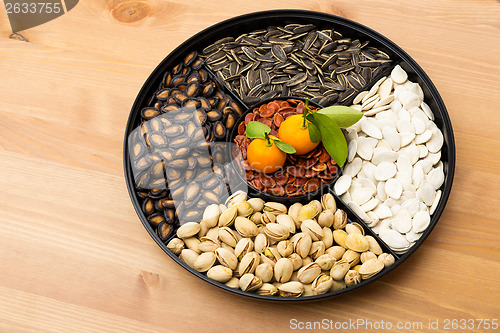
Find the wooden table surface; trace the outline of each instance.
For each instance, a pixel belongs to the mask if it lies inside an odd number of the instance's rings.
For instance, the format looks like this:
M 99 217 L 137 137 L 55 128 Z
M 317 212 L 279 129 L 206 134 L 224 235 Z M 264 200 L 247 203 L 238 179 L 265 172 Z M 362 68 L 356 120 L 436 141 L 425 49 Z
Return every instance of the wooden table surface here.
M 4 9 L 0 9 L 0 332 L 226 332 L 291 331 L 293 318 L 298 322 L 366 320 L 372 322 L 423 322 L 423 329 L 397 331 L 445 331 L 445 319 L 500 319 L 500 167 L 499 111 L 500 89 L 500 2 L 492 0 L 362 0 L 358 1 L 196 0 L 82 0 L 75 8 L 62 17 L 13 36 Z M 423 67 L 439 90 L 450 115 L 456 140 L 457 162 L 452 192 L 445 210 L 435 229 L 414 255 L 392 272 L 368 286 L 338 297 L 312 303 L 284 304 L 264 302 L 234 295 L 203 282 L 178 265 L 158 247 L 144 229 L 133 208 L 125 183 L 122 162 L 122 148 L 125 125 L 133 102 L 144 81 L 161 60 L 183 41 L 205 28 L 230 17 L 255 11 L 281 8 L 307 9 L 339 15 L 369 26 L 400 45 Z M 429 320 L 439 320 L 439 330 L 428 329 Z M 480 328 L 478 320 L 471 331 L 486 332 L 496 330 Z M 348 331 L 376 331 L 351 327 Z

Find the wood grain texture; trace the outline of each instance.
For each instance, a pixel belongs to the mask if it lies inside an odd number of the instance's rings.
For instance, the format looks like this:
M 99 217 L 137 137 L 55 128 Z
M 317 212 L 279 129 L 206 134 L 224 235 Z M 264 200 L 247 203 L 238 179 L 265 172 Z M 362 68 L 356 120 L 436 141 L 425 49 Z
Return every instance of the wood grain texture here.
M 499 318 L 500 232 L 500 153 L 498 100 L 500 96 L 500 2 L 491 0 L 424 0 L 420 1 L 386 0 L 335 1 L 275 0 L 233 1 L 81 0 L 75 8 L 60 18 L 20 33 L 27 43 L 13 37 L 2 5 L 0 12 L 0 265 L 0 332 L 225 332 L 288 331 L 291 317 L 301 321 L 365 319 L 371 321 L 422 321 L 426 333 L 428 319 L 463 318 Z M 452 193 L 439 223 L 419 250 L 398 268 L 369 286 L 335 298 L 312 303 L 288 304 L 267 303 L 233 295 L 201 281 L 171 260 L 150 238 L 134 212 L 124 181 L 122 162 L 122 144 L 126 121 L 135 97 L 149 74 L 165 56 L 186 39 L 205 28 L 230 17 L 251 12 L 279 8 L 309 9 L 340 15 L 371 27 L 401 46 L 423 67 L 438 89 L 447 107 L 454 129 L 457 153 L 457 164 Z

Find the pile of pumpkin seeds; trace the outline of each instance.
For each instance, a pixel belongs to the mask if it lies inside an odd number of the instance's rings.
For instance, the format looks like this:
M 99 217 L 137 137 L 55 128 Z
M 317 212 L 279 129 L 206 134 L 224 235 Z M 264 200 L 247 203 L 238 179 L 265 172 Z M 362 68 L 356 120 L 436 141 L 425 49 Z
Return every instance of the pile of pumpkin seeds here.
M 308 98 L 324 106 L 346 102 L 371 81 L 381 76 L 390 65 L 392 60 L 388 54 L 372 46 L 368 46 L 369 42 L 346 37 L 333 29 L 318 30 L 314 24 L 290 24 L 283 27 L 270 27 L 243 34 L 236 38 L 230 37 L 223 38 L 204 48 L 201 56 L 205 58 L 206 65 L 214 72 L 218 79 L 239 96 L 248 106 L 266 99 L 278 96 L 296 96 Z

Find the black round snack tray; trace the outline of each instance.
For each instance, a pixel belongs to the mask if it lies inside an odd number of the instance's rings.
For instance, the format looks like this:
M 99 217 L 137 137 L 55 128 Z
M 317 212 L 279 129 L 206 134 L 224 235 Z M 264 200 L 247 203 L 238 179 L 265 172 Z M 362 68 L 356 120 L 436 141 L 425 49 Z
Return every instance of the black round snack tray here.
M 199 278 L 225 290 L 237 294 L 254 298 L 278 301 L 308 301 L 329 297 L 354 290 L 372 282 L 388 273 L 397 267 L 416 251 L 434 228 L 444 209 L 451 191 L 455 166 L 455 146 L 451 122 L 444 104 L 437 90 L 425 72 L 405 51 L 388 39 L 375 31 L 351 20 L 325 13 L 300 10 L 272 10 L 252 13 L 232 18 L 214 25 L 196 34 L 177 47 L 159 64 L 146 81 L 138 94 L 130 113 L 125 132 L 124 149 L 124 169 L 127 186 L 134 207 L 141 221 L 148 232 L 161 249 L 180 265 Z M 380 78 L 389 74 L 395 65 L 400 65 L 408 74 L 408 79 L 419 84 L 424 92 L 424 99 L 434 113 L 436 126 L 443 132 L 444 142 L 441 152 L 441 160 L 444 166 L 445 180 L 442 186 L 442 196 L 434 213 L 431 217 L 431 223 L 417 242 L 406 253 L 399 255 L 393 252 L 333 191 L 333 180 L 327 190 L 333 194 L 337 202 L 337 207 L 343 209 L 348 215 L 349 222 L 357 222 L 362 225 L 367 235 L 372 235 L 379 243 L 384 251 L 393 255 L 396 260 L 394 264 L 373 277 L 353 286 L 337 291 L 314 296 L 291 298 L 271 296 L 265 296 L 233 289 L 208 278 L 205 274 L 196 271 L 185 263 L 166 246 L 173 234 L 165 242 L 160 239 L 142 211 L 140 199 L 137 195 L 128 150 L 128 135 L 139 125 L 141 117 L 141 109 L 151 105 L 155 94 L 166 71 L 179 62 L 190 52 L 195 51 L 201 52 L 205 47 L 224 37 L 233 37 L 270 26 L 283 26 L 292 23 L 313 24 L 319 29 L 334 29 L 346 37 L 368 40 L 371 45 L 387 53 L 393 61 L 391 66 L 368 82 L 360 91 L 368 90 Z M 226 93 L 244 109 L 249 109 L 235 93 L 224 87 Z M 349 106 L 352 102 L 353 96 L 341 104 Z M 259 196 L 258 192 L 252 191 L 248 196 Z M 230 140 L 232 136 L 228 134 L 226 140 Z

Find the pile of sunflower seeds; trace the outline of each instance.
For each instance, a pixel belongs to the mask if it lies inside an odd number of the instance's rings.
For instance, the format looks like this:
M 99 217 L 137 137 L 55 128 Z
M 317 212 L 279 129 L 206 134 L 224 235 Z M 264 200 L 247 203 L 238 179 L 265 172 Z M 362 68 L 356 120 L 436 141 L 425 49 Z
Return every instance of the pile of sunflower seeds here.
M 372 80 L 378 78 L 390 64 L 391 60 L 388 54 L 374 47 L 369 46 L 367 41 L 343 37 L 341 33 L 332 29 L 319 30 L 312 24 L 290 24 L 283 27 L 270 27 L 241 35 L 237 38 L 229 37 L 223 38 L 203 49 L 202 55 L 206 64 L 229 89 L 237 93 L 246 104 L 251 105 L 266 99 L 278 96 L 296 96 L 308 98 L 324 106 L 346 102 Z

